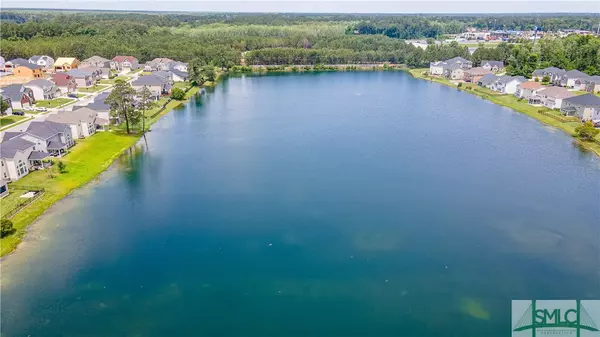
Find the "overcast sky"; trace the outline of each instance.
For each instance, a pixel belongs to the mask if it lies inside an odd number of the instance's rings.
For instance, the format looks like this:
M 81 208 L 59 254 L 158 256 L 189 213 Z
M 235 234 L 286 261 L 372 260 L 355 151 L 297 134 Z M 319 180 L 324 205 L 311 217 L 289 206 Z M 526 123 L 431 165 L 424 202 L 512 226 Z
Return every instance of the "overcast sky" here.
M 331 0 L 325 1 L 311 0 L 307 1 L 287 0 L 254 1 L 250 0 L 223 0 L 219 1 L 191 0 L 74 0 L 0 0 L 1 8 L 42 8 L 65 9 L 96 9 L 119 10 L 174 11 L 217 12 L 306 12 L 351 13 L 515 13 L 569 12 L 588 13 L 600 13 L 600 0 L 559 1 L 543 0 L 516 1 L 512 0 L 503 1 L 479 0 L 456 1 L 448 0 L 441 0 L 431 1 L 427 0 L 417 1 L 392 0 L 384 1 L 349 1 Z

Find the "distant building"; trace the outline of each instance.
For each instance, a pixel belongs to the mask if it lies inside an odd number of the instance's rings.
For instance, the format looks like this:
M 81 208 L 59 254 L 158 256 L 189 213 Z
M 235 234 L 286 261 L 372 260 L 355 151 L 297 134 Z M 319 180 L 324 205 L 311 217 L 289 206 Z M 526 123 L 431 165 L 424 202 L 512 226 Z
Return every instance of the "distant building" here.
M 486 75 L 493 74 L 489 69 L 486 69 L 482 67 L 476 67 L 464 71 L 464 80 L 465 82 L 478 83 L 481 78 Z
M 445 69 L 452 68 L 450 69 L 460 68 L 464 70 L 472 68 L 472 62 L 461 57 L 457 57 L 444 61 L 439 61 L 430 63 L 430 68 L 429 73 L 432 75 L 444 75 Z
M 79 61 L 77 58 L 69 57 L 60 57 L 55 61 L 54 66 L 55 71 L 60 72 L 65 72 L 78 67 L 79 65 Z
M 496 73 L 499 72 L 503 72 L 505 67 L 504 68 L 504 63 L 501 61 L 482 60 L 480 66 L 485 69 Z
M 562 100 L 561 111 L 564 114 L 568 116 L 576 116 L 583 120 L 600 120 L 600 97 L 592 94 L 585 94 L 583 95 L 570 97 Z

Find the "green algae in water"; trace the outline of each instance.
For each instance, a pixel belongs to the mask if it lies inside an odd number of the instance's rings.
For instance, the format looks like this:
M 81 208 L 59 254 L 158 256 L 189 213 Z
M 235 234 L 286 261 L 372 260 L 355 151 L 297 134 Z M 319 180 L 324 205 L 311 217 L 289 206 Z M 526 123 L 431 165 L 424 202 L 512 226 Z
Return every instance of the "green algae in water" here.
M 461 299 L 461 310 L 465 313 L 474 318 L 482 320 L 489 320 L 490 316 L 489 312 L 485 310 L 480 302 L 474 299 L 469 298 Z

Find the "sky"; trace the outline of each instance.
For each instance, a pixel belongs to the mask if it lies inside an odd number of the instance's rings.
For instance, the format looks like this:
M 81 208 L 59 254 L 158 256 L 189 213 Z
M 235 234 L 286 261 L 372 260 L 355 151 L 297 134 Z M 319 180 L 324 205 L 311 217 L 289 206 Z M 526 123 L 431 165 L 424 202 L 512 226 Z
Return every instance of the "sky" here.
M 383 1 L 329 0 L 325 1 L 313 0 L 304 1 L 290 0 L 269 0 L 265 1 L 245 0 L 223 0 L 219 1 L 195 0 L 49 0 L 0 0 L 1 8 L 36 8 L 69 9 L 130 10 L 161 11 L 216 12 L 280 12 L 327 13 L 554 13 L 559 12 L 598 13 L 600 19 L 600 0 L 582 0 L 568 1 L 534 0 L 525 1 L 515 0 L 498 1 L 494 0 L 465 0 L 461 1 L 445 0 L 391 0 Z

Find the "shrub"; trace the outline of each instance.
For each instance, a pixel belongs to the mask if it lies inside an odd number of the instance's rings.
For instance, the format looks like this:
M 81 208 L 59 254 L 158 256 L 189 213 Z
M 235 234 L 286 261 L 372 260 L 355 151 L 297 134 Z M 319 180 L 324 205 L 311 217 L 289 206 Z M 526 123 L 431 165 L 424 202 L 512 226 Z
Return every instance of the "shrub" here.
M 583 140 L 590 141 L 594 139 L 594 137 L 600 133 L 600 130 L 596 129 L 591 121 L 586 121 L 586 122 L 576 128 L 575 129 L 575 136 Z
M 181 100 L 185 99 L 185 93 L 182 89 L 178 88 L 173 88 L 171 92 L 171 98 L 177 100 Z
M 0 221 L 0 237 L 4 237 L 12 233 L 13 231 L 13 224 L 11 220 L 7 219 L 3 219 L 1 220 Z
M 457 87 L 460 88 L 464 85 L 463 84 L 461 81 L 460 83 L 458 83 Z
M 66 164 L 64 162 L 60 161 L 58 161 L 57 166 L 59 173 L 65 173 L 66 171 Z

